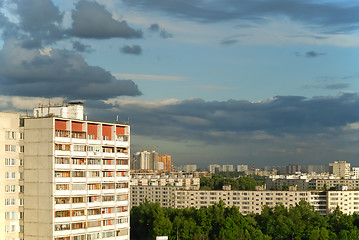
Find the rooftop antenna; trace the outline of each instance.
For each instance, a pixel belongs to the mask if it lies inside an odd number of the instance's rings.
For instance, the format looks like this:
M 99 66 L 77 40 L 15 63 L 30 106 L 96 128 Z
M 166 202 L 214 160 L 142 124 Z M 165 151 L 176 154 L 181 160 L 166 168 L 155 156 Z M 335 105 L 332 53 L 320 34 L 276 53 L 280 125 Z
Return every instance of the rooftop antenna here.
M 117 122 L 119 122 L 119 116 L 117 114 L 116 121 Z

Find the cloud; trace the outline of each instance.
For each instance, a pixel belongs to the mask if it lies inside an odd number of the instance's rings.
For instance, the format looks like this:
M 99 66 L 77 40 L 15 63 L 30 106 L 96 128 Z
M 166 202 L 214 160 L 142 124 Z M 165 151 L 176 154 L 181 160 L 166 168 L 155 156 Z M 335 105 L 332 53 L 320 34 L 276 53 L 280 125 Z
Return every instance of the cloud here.
M 315 1 L 306 1 L 296 0 L 292 1 L 282 0 L 263 1 L 257 0 L 243 0 L 245 1 L 229 0 L 224 2 L 219 0 L 209 1 L 201 0 L 197 1 L 183 0 L 174 0 L 170 1 L 156 0 L 122 0 L 129 6 L 142 8 L 143 9 L 162 12 L 168 15 L 187 20 L 210 23 L 214 22 L 234 20 L 257 21 L 264 21 L 269 18 L 284 16 L 294 21 L 303 23 L 311 27 L 320 27 L 328 33 L 341 33 L 350 32 L 359 29 L 359 18 L 357 13 L 359 12 L 359 4 L 347 1 L 345 2 L 339 1 L 330 3 L 317 0 Z
M 89 45 L 82 44 L 82 43 L 78 41 L 76 41 L 72 42 L 73 45 L 73 49 L 80 52 L 91 52 L 91 46 Z
M 333 90 L 346 89 L 350 87 L 350 84 L 346 83 L 335 83 L 331 84 L 324 84 L 310 85 L 306 85 L 302 88 L 310 89 L 311 88 L 318 88 L 330 90 Z
M 156 24 L 151 24 L 149 28 L 150 31 L 153 32 L 158 32 L 160 29 L 159 24 L 155 23 Z
M 115 73 L 114 76 L 119 77 L 125 79 L 143 80 L 158 81 L 184 81 L 188 79 L 187 77 L 183 76 L 175 76 L 161 75 L 157 75 L 139 74 L 131 74 L 119 73 Z
M 309 58 L 312 58 L 322 56 L 327 54 L 325 53 L 320 53 L 313 51 L 310 51 L 306 52 L 305 56 Z
M 17 5 L 17 11 L 19 18 L 19 25 L 20 29 L 24 31 L 23 38 L 23 47 L 31 48 L 40 47 L 42 42 L 49 43 L 56 41 L 63 38 L 63 32 L 60 26 L 62 22 L 63 17 L 63 13 L 61 13 L 51 0 L 36 0 L 28 1 L 14 0 Z
M 344 93 L 336 96 L 307 98 L 299 96 L 279 96 L 263 101 L 251 102 L 244 100 L 212 101 L 206 101 L 196 98 L 184 100 L 173 99 L 166 101 L 142 101 L 134 99 L 110 99 L 105 101 L 106 105 L 89 110 L 89 116 L 94 119 L 113 120 L 118 115 L 122 121 L 130 119 L 133 138 L 151 141 L 148 145 L 158 141 L 164 146 L 170 143 L 176 146 L 173 151 L 184 152 L 192 150 L 182 146 L 195 144 L 200 146 L 192 154 L 198 154 L 198 158 L 204 162 L 213 161 L 218 154 L 219 162 L 235 163 L 240 157 L 254 163 L 265 165 L 265 160 L 274 164 L 278 162 L 285 163 L 290 159 L 299 163 L 326 162 L 330 159 L 355 159 L 358 153 L 357 146 L 359 139 L 356 135 L 358 130 L 359 112 L 354 110 L 359 108 L 359 95 L 352 93 Z M 181 154 L 176 156 L 176 161 L 187 161 Z M 221 152 L 220 157 L 217 151 Z
M 220 43 L 223 45 L 228 45 L 226 46 L 231 45 L 232 45 L 238 42 L 239 41 L 234 39 L 230 39 L 228 40 L 224 40 Z
M 154 33 L 159 32 L 159 36 L 162 38 L 166 39 L 168 38 L 172 38 L 173 36 L 174 35 L 170 33 L 166 30 L 162 28 L 160 28 L 159 24 L 155 23 L 153 24 L 151 24 L 149 28 L 149 31 Z
M 127 45 L 121 48 L 121 52 L 126 54 L 139 55 L 142 53 L 142 49 L 139 45 L 135 45 L 131 46 Z
M 136 96 L 142 94 L 134 82 L 130 80 L 118 80 L 105 70 L 99 67 L 88 65 L 80 55 L 72 51 L 46 48 L 41 51 L 34 49 L 26 49 L 21 47 L 21 42 L 13 39 L 5 42 L 3 48 L 0 52 L 0 94 L 9 96 L 48 97 L 62 97 L 70 99 L 106 99 L 118 96 Z
M 359 95 L 346 93 L 333 97 L 316 97 L 309 99 L 297 96 L 278 96 L 268 101 L 254 102 L 235 100 L 207 102 L 201 99 L 191 99 L 180 101 L 172 102 L 160 105 L 156 108 L 148 108 L 147 105 L 140 102 L 128 102 L 120 100 L 112 101 L 107 101 L 121 114 L 125 114 L 135 121 L 138 134 L 158 136 L 180 140 L 191 139 L 195 139 L 213 143 L 219 141 L 225 142 L 229 140 L 225 136 L 220 139 L 213 139 L 208 136 L 210 131 L 223 132 L 233 132 L 238 141 L 243 134 L 254 133 L 261 133 L 262 136 L 268 135 L 273 136 L 282 136 L 291 134 L 300 136 L 308 134 L 313 135 L 325 132 L 332 134 L 336 134 L 335 130 L 350 123 L 359 122 L 359 111 L 352 111 L 359 108 Z
M 336 90 L 339 89 L 344 89 L 349 88 L 349 84 L 347 83 L 337 83 L 333 84 L 330 84 L 325 86 L 326 89 Z
M 75 9 L 72 13 L 73 22 L 72 27 L 68 32 L 70 35 L 82 38 L 91 38 L 100 39 L 113 38 L 117 37 L 130 39 L 133 38 L 142 38 L 142 31 L 133 29 L 129 26 L 126 21 L 118 21 L 113 18 L 111 13 L 105 9 L 105 7 L 95 2 L 91 2 L 84 0 L 80 0 L 77 4 Z

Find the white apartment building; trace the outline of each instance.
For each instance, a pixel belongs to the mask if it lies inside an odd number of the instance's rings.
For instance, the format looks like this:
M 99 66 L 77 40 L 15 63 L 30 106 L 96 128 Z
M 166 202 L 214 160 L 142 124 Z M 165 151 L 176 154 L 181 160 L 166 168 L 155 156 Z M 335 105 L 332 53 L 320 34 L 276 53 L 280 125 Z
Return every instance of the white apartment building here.
M 232 165 L 223 165 L 222 167 L 222 171 L 225 172 L 233 172 L 234 170 L 234 166 Z
M 137 206 L 146 201 L 159 203 L 161 207 L 175 207 L 175 191 L 180 190 L 198 190 L 200 186 L 200 178 L 193 177 L 190 175 L 149 175 L 132 175 L 130 180 L 131 198 L 131 206 Z
M 130 127 L 124 124 L 99 122 L 83 120 L 82 106 L 74 111 L 66 111 L 68 119 L 56 115 L 58 110 L 55 106 L 49 110 L 50 115 L 42 109 L 35 109 L 36 118 L 26 118 L 22 119 L 20 128 L 12 130 L 11 126 L 0 127 L 0 132 L 14 131 L 24 140 L 12 140 L 17 153 L 4 154 L 0 151 L 2 163 L 7 163 L 8 158 L 18 160 L 15 167 L 19 177 L 13 184 L 3 184 L 16 187 L 12 197 L 16 199 L 13 211 L 17 211 L 14 220 L 0 220 L 9 225 L 14 222 L 16 235 L 7 236 L 2 239 L 50 240 L 90 240 L 94 239 L 125 240 L 129 239 L 129 175 Z M 15 115 L 10 122 L 19 123 L 19 115 Z M 2 112 L 0 126 L 4 125 Z M 0 198 L 12 199 L 6 194 Z M 24 181 L 20 176 L 23 170 Z M 7 167 L 4 172 L 10 172 Z M 7 143 L 4 147 L 0 147 L 6 150 Z M 23 162 L 24 166 L 20 166 Z M 5 199 L 2 203 L 6 203 Z
M 0 167 L 1 171 L 0 178 L 0 240 L 6 240 L 13 239 L 15 240 L 24 239 L 23 230 L 24 232 L 24 225 L 23 221 L 24 215 L 24 198 L 23 193 L 24 189 L 23 154 L 24 147 L 23 146 L 23 129 L 20 130 L 20 114 L 16 113 L 0 112 Z
M 329 166 L 329 173 L 336 175 L 337 177 L 344 178 L 349 178 L 350 176 L 350 163 L 346 163 L 346 161 L 335 161 L 334 163 L 330 163 Z
M 242 214 L 247 214 L 251 213 L 260 214 L 264 205 L 271 207 L 275 207 L 277 205 L 282 205 L 286 207 L 291 207 L 296 205 L 302 200 L 308 202 L 313 206 L 315 211 L 317 211 L 322 215 L 326 215 L 335 210 L 337 206 L 345 214 L 359 213 L 359 191 L 234 191 L 227 190 L 215 191 L 201 190 L 197 191 L 193 190 L 177 190 L 175 193 L 175 199 L 174 208 L 183 208 L 194 207 L 196 208 L 207 207 L 216 203 L 222 200 L 226 206 L 236 206 Z

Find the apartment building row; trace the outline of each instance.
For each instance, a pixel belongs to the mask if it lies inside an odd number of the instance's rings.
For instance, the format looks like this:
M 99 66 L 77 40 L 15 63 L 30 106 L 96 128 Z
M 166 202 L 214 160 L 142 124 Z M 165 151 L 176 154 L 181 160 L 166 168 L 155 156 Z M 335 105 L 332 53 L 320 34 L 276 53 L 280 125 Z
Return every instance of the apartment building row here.
M 188 208 L 192 207 L 196 208 L 207 207 L 217 203 L 223 201 L 226 206 L 236 206 L 243 215 L 251 213 L 261 214 L 263 206 L 267 205 L 272 208 L 280 204 L 288 208 L 296 205 L 302 200 L 309 202 L 321 215 L 326 215 L 335 210 L 338 206 L 343 213 L 348 214 L 359 213 L 359 191 L 270 191 L 266 190 L 252 191 L 220 190 L 210 190 L 186 189 L 175 186 L 131 186 L 131 207 L 140 205 L 143 201 L 155 202 L 160 203 L 160 207 L 184 208 Z
M 125 124 L 100 122 L 83 120 L 83 108 L 81 104 L 72 104 L 64 106 L 41 107 L 34 110 L 35 117 L 22 118 L 18 113 L 0 112 L 0 148 L 1 186 L 4 191 L 0 191 L 0 225 L 6 226 L 0 229 L 0 239 L 9 240 L 18 240 L 22 239 L 31 240 L 79 240 L 106 239 L 111 240 L 118 239 L 125 240 L 129 239 L 129 175 L 130 167 L 129 163 L 130 145 L 130 126 Z
M 303 178 L 305 179 L 299 178 L 266 178 L 266 190 L 281 190 L 289 186 L 297 186 L 299 190 L 323 190 L 345 186 L 349 190 L 359 190 L 359 179 L 352 179 L 330 178 Z

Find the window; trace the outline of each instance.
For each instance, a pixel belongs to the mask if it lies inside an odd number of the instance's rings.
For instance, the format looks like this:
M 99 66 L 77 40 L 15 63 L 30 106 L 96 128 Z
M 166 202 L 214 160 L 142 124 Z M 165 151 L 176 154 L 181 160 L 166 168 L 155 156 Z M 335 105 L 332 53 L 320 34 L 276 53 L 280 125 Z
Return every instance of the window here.
M 87 234 L 87 240 L 93 240 L 100 239 L 100 233 L 89 233 L 91 234 Z M 89 226 L 90 224 L 92 222 L 89 222 Z
M 72 216 L 84 216 L 85 214 L 85 210 L 73 210 L 72 212 Z
M 73 145 L 73 151 L 80 151 L 85 152 L 86 150 L 86 146 L 84 145 Z
M 86 159 L 82 158 L 73 158 L 72 160 L 72 164 L 79 165 L 86 165 Z
M 55 211 L 55 215 L 56 219 L 58 217 L 69 217 L 70 215 L 70 211 L 68 210 L 64 210 L 66 211 Z
M 19 148 L 19 152 L 22 153 L 24 152 L 24 146 L 20 146 Z
M 72 240 L 86 240 L 85 235 L 77 235 L 79 236 L 74 236 L 73 235 Z
M 95 209 L 88 209 L 87 211 L 88 215 L 97 215 L 101 214 L 101 209 L 99 208 Z
M 5 192 L 10 193 L 11 193 L 15 192 L 16 188 L 16 186 L 14 185 L 5 185 Z
M 86 185 L 84 184 L 72 184 L 72 190 L 86 190 Z
M 5 174 L 5 178 L 8 179 L 15 179 L 15 172 L 6 172 Z
M 93 152 L 101 152 L 101 146 L 88 146 L 88 151 Z
M 5 219 L 15 219 L 15 212 L 5 212 Z
M 85 177 L 86 172 L 84 171 L 73 171 L 72 173 L 72 177 Z
M 22 172 L 20 172 L 20 180 L 23 180 L 24 178 L 24 173 Z
M 5 228 L 5 232 L 7 233 L 11 233 L 16 231 L 16 225 L 14 224 L 10 224 L 12 225 L 6 225 Z
M 15 199 L 11 198 L 12 199 L 5 199 L 5 205 L 7 206 L 11 206 L 15 205 Z
M 69 190 L 69 184 L 56 184 L 56 190 Z
M 86 202 L 86 198 L 84 197 L 73 197 L 72 199 L 72 203 L 85 203 Z
M 57 157 L 55 159 L 55 164 L 69 164 L 69 158 Z
M 8 152 L 16 152 L 16 145 L 7 145 L 9 144 L 5 145 L 5 151 Z
M 8 139 L 15 139 L 16 137 L 15 136 L 15 132 L 13 131 L 6 131 L 5 134 L 5 138 Z
M 24 205 L 24 199 L 19 199 L 19 205 L 22 206 Z
M 58 204 L 69 204 L 70 202 L 70 198 L 68 197 L 56 197 L 55 199 L 55 203 Z
M 19 166 L 24 166 L 24 160 L 23 159 L 19 159 Z
M 56 224 L 55 227 L 55 231 L 57 231 L 70 230 L 70 224 Z
M 102 200 L 103 202 L 110 201 L 114 201 L 115 200 L 115 196 L 113 195 L 109 195 L 111 196 L 102 196 Z
M 15 166 L 16 164 L 16 159 L 9 158 L 5 158 L 5 165 L 8 166 Z
M 19 217 L 20 219 L 24 219 L 24 212 L 19 212 Z
M 19 133 L 19 139 L 22 140 L 24 139 L 24 133 Z
M 20 192 L 23 193 L 24 191 L 24 186 L 22 185 L 20 185 Z
M 55 171 L 55 177 L 70 177 L 70 172 L 68 171 Z

